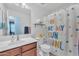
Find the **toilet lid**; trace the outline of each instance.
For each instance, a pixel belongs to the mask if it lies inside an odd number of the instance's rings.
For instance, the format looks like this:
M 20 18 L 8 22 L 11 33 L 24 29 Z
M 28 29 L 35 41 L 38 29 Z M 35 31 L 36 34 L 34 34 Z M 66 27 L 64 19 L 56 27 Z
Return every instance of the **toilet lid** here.
M 50 49 L 50 46 L 46 44 L 44 44 L 39 47 L 46 49 Z

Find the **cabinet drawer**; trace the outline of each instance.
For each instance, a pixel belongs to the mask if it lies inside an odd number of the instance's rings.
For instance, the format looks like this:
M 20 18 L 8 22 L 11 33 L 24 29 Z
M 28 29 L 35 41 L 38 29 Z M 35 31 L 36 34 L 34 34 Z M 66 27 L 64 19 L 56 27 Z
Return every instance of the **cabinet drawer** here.
M 17 48 L 13 49 L 6 51 L 0 53 L 0 56 L 14 56 L 22 54 L 21 53 L 21 49 L 20 48 Z
M 26 45 L 22 47 L 22 52 L 24 52 L 30 49 L 35 48 L 37 44 L 35 43 L 31 43 L 33 44 Z
M 20 48 L 16 48 L 9 51 L 9 52 L 11 56 L 14 56 L 22 54 L 21 53 L 21 49 Z
M 37 51 L 35 47 L 34 49 L 32 49 L 23 53 L 22 52 L 22 56 L 36 56 L 37 55 Z
M 11 54 L 7 51 L 5 52 L 0 52 L 0 56 L 9 56 Z

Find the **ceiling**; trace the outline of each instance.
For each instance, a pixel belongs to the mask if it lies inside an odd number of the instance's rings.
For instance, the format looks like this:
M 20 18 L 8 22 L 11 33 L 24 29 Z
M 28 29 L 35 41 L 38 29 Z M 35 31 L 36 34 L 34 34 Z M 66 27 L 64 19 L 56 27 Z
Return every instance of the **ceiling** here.
M 31 7 L 35 5 L 39 7 L 40 9 L 44 9 L 46 10 L 53 11 L 51 12 L 57 11 L 61 9 L 66 8 L 72 5 L 77 4 L 75 3 L 27 3 L 28 6 Z
M 64 9 L 72 5 L 77 4 L 75 3 L 26 3 L 26 5 L 28 5 L 30 7 L 31 11 L 32 19 L 38 19 L 51 14 L 52 13 L 57 12 L 55 11 L 59 11 L 59 10 L 64 8 Z
M 17 6 L 13 3 L 3 3 L 4 7 L 8 9 L 9 10 L 13 10 L 18 11 L 24 14 L 28 13 L 29 15 L 30 11 L 31 10 L 24 8 L 20 7 L 22 6 Z M 27 12 L 26 13 L 26 11 L 27 11 Z
M 38 19 L 48 15 L 52 13 L 60 10 L 60 9 L 64 9 L 72 5 L 77 4 L 75 3 L 20 3 L 16 6 L 20 6 L 17 8 L 18 7 L 15 8 L 15 5 L 13 8 L 13 4 L 5 4 L 5 6 L 9 7 L 12 9 L 16 9 L 19 11 L 23 11 L 25 13 L 27 10 L 26 9 L 30 10 L 31 8 L 31 18 L 34 19 Z M 7 5 L 8 5 L 9 6 L 7 6 Z M 21 7 L 23 8 L 20 8 Z

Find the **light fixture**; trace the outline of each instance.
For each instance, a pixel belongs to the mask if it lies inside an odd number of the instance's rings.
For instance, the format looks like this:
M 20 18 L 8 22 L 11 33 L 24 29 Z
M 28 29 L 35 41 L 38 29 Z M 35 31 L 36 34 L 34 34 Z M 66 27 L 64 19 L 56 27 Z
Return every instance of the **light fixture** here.
M 23 3 L 22 2 L 22 6 L 25 6 L 27 4 Z
M 45 3 L 40 3 L 40 5 L 44 6 L 48 4 Z
M 19 6 L 22 8 L 30 9 L 30 7 L 25 3 L 17 3 L 14 5 Z

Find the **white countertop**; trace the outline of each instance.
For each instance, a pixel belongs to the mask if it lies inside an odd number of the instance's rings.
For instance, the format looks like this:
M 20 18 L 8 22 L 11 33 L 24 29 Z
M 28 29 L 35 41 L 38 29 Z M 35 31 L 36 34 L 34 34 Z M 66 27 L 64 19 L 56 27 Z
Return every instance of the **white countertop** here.
M 29 37 L 31 38 L 24 38 L 19 40 L 19 41 L 7 43 L 1 45 L 0 43 L 1 46 L 0 47 L 0 52 L 14 48 L 24 45 L 29 44 L 35 42 L 37 42 L 37 40 L 33 38 Z M 1 43 L 3 43 L 2 41 Z

